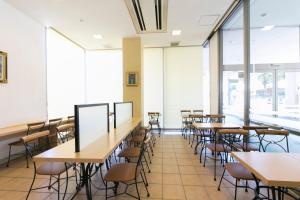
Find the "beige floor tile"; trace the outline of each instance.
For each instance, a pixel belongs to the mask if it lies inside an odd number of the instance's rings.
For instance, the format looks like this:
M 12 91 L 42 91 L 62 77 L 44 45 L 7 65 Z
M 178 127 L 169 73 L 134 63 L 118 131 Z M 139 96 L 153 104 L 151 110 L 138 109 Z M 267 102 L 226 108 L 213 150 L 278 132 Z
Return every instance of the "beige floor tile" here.
M 177 161 L 176 158 L 169 158 L 171 159 L 164 158 L 163 161 L 163 165 L 177 165 Z
M 162 174 L 160 173 L 149 173 L 152 175 L 147 176 L 148 183 L 157 184 L 162 184 Z
M 179 169 L 177 165 L 163 165 L 163 173 L 166 173 L 179 174 Z
M 192 155 L 187 153 L 176 153 L 176 158 L 179 159 L 188 159 L 192 158 Z
M 192 159 L 186 159 L 178 158 L 177 161 L 178 165 L 193 165 Z
M 173 185 L 182 185 L 182 183 L 181 178 L 179 174 L 163 174 L 163 184 L 171 185 L 175 184 Z
M 163 185 L 163 199 L 168 199 L 172 200 L 181 199 L 179 200 L 183 199 L 187 199 L 185 197 L 185 193 L 183 187 L 184 186 L 178 185 Z
M 197 171 L 196 171 L 194 166 L 179 166 L 179 172 L 182 174 L 197 174 Z
M 204 180 L 201 179 L 199 175 L 186 175 L 182 174 L 181 177 L 183 185 L 188 186 L 201 186 L 205 185 L 203 183 Z
M 184 186 L 184 189 L 186 197 L 187 200 L 208 200 L 209 198 L 209 197 L 205 188 L 204 187 L 196 186 Z
M 158 165 L 152 164 L 148 167 L 150 167 L 151 173 L 162 173 L 163 172 L 163 168 L 162 165 Z M 150 173 L 149 175 L 151 175 Z
M 225 189 L 221 189 L 219 192 L 216 187 L 207 187 L 205 188 L 208 195 L 210 199 L 211 200 L 232 200 L 233 198 L 233 196 L 232 196 L 230 191 L 226 188 Z

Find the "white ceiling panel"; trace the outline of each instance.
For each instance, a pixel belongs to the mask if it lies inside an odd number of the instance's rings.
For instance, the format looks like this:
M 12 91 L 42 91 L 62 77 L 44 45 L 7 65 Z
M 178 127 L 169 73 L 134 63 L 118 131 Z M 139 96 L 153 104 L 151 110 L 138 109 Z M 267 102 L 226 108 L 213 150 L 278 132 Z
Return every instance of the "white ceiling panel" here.
M 80 45 L 87 49 L 122 48 L 122 37 L 142 36 L 145 46 L 151 47 L 158 46 L 169 46 L 172 41 L 180 41 L 180 45 L 200 45 L 206 38 L 218 20 L 224 13 L 234 0 L 169 0 L 168 7 L 168 28 L 166 33 L 137 34 L 126 6 L 124 0 L 5 0 L 5 1 L 46 26 L 50 26 L 62 33 Z M 217 16 L 216 21 L 212 24 L 203 27 L 198 23 L 202 16 Z M 183 33 L 179 36 L 172 36 L 171 31 L 178 28 Z M 103 36 L 103 40 L 97 40 L 93 38 L 93 34 L 99 34 Z M 151 23 L 151 19 L 147 20 Z

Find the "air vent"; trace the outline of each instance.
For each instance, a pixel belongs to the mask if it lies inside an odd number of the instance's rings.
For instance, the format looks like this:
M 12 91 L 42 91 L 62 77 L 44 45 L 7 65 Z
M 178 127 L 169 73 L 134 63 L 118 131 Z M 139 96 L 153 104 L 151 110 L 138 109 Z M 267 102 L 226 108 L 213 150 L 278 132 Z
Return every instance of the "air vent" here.
M 124 0 L 127 6 L 129 12 L 137 33 L 159 33 L 166 32 L 167 30 L 167 16 L 168 4 L 168 0 Z
M 173 47 L 179 46 L 180 42 L 178 41 L 174 42 L 172 42 L 171 41 L 170 46 Z

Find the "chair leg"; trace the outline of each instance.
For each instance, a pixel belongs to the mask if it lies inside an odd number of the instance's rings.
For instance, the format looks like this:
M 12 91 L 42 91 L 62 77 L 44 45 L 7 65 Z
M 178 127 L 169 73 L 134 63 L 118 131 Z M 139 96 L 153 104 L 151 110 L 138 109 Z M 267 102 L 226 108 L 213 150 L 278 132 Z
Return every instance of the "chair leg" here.
M 7 164 L 6 166 L 9 167 L 11 154 L 11 149 L 12 147 L 13 146 L 9 145 L 9 152 Z
M 151 170 L 150 169 L 146 158 L 144 154 L 144 160 L 145 158 L 146 165 L 148 169 L 148 173 L 151 173 Z
M 26 150 L 26 158 L 27 168 L 29 168 L 28 153 Z
M 248 180 L 246 180 L 246 183 L 245 192 L 248 192 Z
M 26 198 L 26 200 L 27 200 L 29 196 L 35 181 L 36 177 L 36 173 L 34 173 L 34 175 L 33 180 L 27 195 Z
M 49 181 L 48 190 L 52 189 L 51 188 L 51 185 L 52 177 L 50 174 Z
M 138 200 L 140 200 L 140 196 L 138 188 L 137 180 L 135 178 L 135 184 L 138 197 Z
M 151 196 L 150 195 L 147 187 L 148 186 L 148 182 L 147 185 L 142 174 L 142 172 L 140 172 L 141 177 L 144 184 L 145 188 L 147 192 L 147 197 Z
M 206 160 L 206 147 L 204 147 L 204 161 L 203 165 L 205 168 Z
M 66 182 L 65 191 L 63 196 L 63 200 L 65 199 L 66 194 L 68 186 L 68 169 L 66 169 Z
M 218 187 L 218 191 L 220 191 L 220 187 L 222 182 L 222 180 L 224 176 L 226 170 L 225 167 L 221 177 Z
M 235 187 L 235 193 L 234 200 L 236 200 L 237 192 L 237 188 L 238 180 L 236 178 Z
M 58 192 L 58 200 L 60 199 L 60 175 L 58 175 L 57 183 L 58 185 L 58 190 L 57 188 Z
M 104 181 L 105 187 L 105 199 L 107 200 L 107 184 L 109 183 L 105 182 Z

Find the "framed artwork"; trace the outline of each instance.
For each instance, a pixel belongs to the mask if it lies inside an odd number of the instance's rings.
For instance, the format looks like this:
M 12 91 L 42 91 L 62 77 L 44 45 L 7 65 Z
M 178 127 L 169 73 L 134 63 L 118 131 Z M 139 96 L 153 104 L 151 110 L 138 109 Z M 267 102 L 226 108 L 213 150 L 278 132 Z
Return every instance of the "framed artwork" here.
M 138 73 L 136 72 L 127 72 L 127 86 L 137 86 L 138 84 Z
M 0 83 L 7 83 L 7 53 L 3 52 L 0 51 Z

